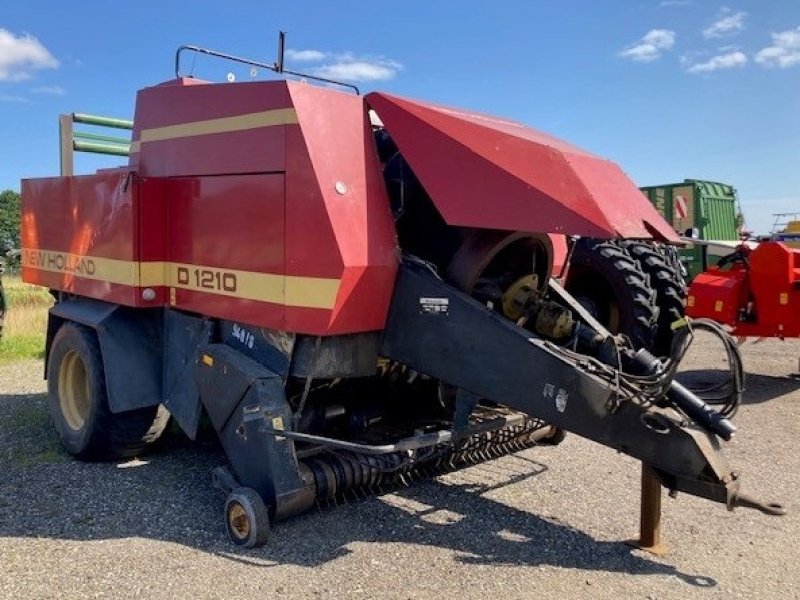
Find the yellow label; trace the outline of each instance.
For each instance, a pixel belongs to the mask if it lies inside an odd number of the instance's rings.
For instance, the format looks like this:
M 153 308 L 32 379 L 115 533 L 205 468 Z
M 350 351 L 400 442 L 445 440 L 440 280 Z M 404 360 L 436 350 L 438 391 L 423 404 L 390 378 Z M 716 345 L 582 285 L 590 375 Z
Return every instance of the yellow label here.
M 687 306 L 692 307 L 696 306 L 695 305 L 695 297 L 690 295 L 687 299 Z
M 723 301 L 719 300 L 716 300 L 714 308 L 715 312 L 722 312 L 724 305 Z
M 339 279 L 252 272 L 199 265 L 169 262 L 164 264 L 166 278 L 169 285 L 177 288 L 257 301 L 309 308 L 333 309 L 341 281 Z
M 169 303 L 173 306 L 177 305 L 176 288 L 249 300 L 299 307 L 332 310 L 335 304 L 341 282 L 338 278 L 304 276 L 225 269 L 213 266 L 159 261 L 131 261 L 53 251 L 25 248 L 23 252 L 22 263 L 24 267 L 60 274 L 68 281 L 73 277 L 103 281 L 122 285 L 148 287 L 169 286 Z
M 789 301 L 789 294 L 785 292 L 780 294 L 780 296 L 779 301 L 781 305 L 788 305 Z
M 274 417 L 272 420 L 272 426 L 274 430 L 284 430 L 284 425 L 281 417 Z
M 67 280 L 71 277 L 79 277 L 85 279 L 104 281 L 111 283 L 131 286 L 138 285 L 138 264 L 132 261 L 105 258 L 58 251 L 24 248 L 22 254 L 22 266 L 63 275 Z
M 205 365 L 209 366 L 213 366 L 214 364 L 214 360 L 212 356 L 205 354 L 202 357 L 202 361 Z

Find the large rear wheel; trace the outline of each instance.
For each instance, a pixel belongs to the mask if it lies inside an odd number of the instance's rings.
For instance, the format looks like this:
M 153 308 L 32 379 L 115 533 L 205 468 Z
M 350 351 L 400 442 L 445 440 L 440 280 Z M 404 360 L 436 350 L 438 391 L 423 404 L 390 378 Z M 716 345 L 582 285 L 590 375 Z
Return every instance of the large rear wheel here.
M 641 241 L 623 240 L 620 244 L 638 261 L 644 273 L 648 275 L 651 286 L 656 294 L 656 303 L 659 308 L 655 338 L 651 352 L 659 356 L 667 356 L 671 354 L 672 341 L 674 336 L 673 324 L 684 317 L 685 309 L 686 284 L 679 260 L 674 260 L 672 247 L 657 247 L 650 243 Z
M 623 248 L 611 242 L 588 239 L 579 239 L 574 248 L 565 286 L 568 292 L 596 318 L 613 333 L 622 333 L 629 337 L 635 348 L 652 348 L 656 335 L 658 312 L 655 292 L 650 285 L 649 278 L 642 270 L 638 262 Z
M 112 460 L 137 456 L 163 432 L 169 418 L 169 413 L 161 407 L 150 407 L 114 414 L 109 409 L 101 351 L 95 333 L 86 327 L 72 323 L 66 323 L 57 332 L 50 348 L 47 371 L 49 412 L 54 426 L 62 444 L 69 453 L 82 460 Z

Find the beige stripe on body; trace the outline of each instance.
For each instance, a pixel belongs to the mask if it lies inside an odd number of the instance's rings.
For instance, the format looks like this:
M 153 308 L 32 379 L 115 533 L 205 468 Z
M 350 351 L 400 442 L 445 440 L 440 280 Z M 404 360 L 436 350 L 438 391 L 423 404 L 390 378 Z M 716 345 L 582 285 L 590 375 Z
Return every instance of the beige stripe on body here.
M 130 286 L 153 287 L 163 286 L 231 297 L 290 306 L 331 310 L 334 306 L 341 281 L 335 278 L 299 276 L 226 269 L 196 264 L 153 261 L 129 261 L 35 249 L 23 249 L 23 266 L 48 272 Z
M 297 114 L 294 108 L 281 108 L 270 110 L 245 114 L 164 126 L 142 130 L 139 139 L 131 142 L 130 152 L 138 152 L 142 143 L 162 141 L 204 135 L 242 131 L 263 127 L 292 124 L 298 124 Z

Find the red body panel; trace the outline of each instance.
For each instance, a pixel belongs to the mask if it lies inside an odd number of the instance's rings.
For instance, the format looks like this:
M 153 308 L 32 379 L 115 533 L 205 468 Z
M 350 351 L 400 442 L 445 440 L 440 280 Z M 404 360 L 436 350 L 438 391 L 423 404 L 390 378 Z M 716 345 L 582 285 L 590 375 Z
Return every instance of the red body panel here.
M 137 304 L 136 284 L 139 273 L 133 261 L 138 252 L 137 184 L 125 171 L 87 176 L 47 178 L 23 181 L 22 277 L 27 282 L 72 293 L 132 306 Z
M 341 276 L 341 285 L 330 323 L 331 331 L 342 332 L 357 330 L 360 321 L 377 324 L 382 329 L 393 289 L 399 255 L 396 248 L 396 235 L 370 124 L 363 98 L 306 85 L 290 84 L 291 97 L 298 114 L 299 128 L 287 131 L 287 197 L 294 200 L 287 203 L 286 269 L 289 275 L 303 275 L 303 265 L 313 264 L 321 275 Z M 293 329 L 301 324 L 303 316 L 289 312 L 289 325 Z
M 211 121 L 244 115 L 257 115 L 267 111 L 291 108 L 286 82 L 262 82 L 228 85 L 211 84 L 192 79 L 183 78 L 141 90 L 137 97 L 132 139 L 139 144 L 139 150 L 132 153 L 131 164 L 142 177 L 169 177 L 198 175 L 276 172 L 285 171 L 285 130 L 290 125 L 273 125 L 199 135 L 183 135 L 186 131 L 170 131 L 166 128 L 192 124 L 207 124 Z M 150 136 L 163 138 L 153 141 L 143 142 L 142 132 L 150 132 Z M 216 130 L 226 128 L 223 122 Z
M 171 263 L 221 269 L 226 273 L 236 271 L 279 274 L 284 272 L 284 174 L 270 174 L 170 178 L 167 184 L 167 208 L 168 238 L 166 259 Z M 242 314 L 242 298 L 220 293 L 226 291 L 221 282 L 211 281 L 213 293 L 177 286 L 170 300 L 171 305 L 192 311 L 230 319 L 246 320 Z M 274 327 L 285 322 L 284 307 L 281 303 L 259 302 L 260 322 L 271 322 Z M 190 267 L 188 283 L 183 270 L 181 280 L 174 283 L 200 287 L 204 281 Z
M 25 182 L 23 201 L 27 230 L 24 246 L 30 258 L 25 269 L 26 280 L 96 298 L 136 306 L 168 305 L 198 313 L 291 332 L 325 335 L 380 330 L 384 325 L 399 259 L 392 218 L 363 98 L 330 89 L 283 81 L 215 85 L 183 79 L 140 91 L 137 99 L 129 187 L 121 194 L 128 172 Z M 129 274 L 110 283 L 71 272 L 59 273 L 36 265 L 40 249 L 73 254 L 79 258 L 120 260 L 110 265 Z
M 170 176 L 168 188 L 168 262 L 197 265 L 236 274 L 241 279 L 251 273 L 282 277 L 284 289 L 262 295 L 223 294 L 224 290 L 176 289 L 169 298 L 171 305 L 197 312 L 300 333 L 332 334 L 382 329 L 387 311 L 398 261 L 393 225 L 362 98 L 328 89 L 282 81 L 226 85 L 163 85 L 140 92 L 134 135 L 140 139 L 138 164 L 143 176 Z M 197 133 L 181 127 L 189 122 L 182 108 L 188 102 L 193 107 L 187 116 L 200 122 Z M 253 289 L 271 285 L 267 279 L 253 280 Z M 148 130 L 164 138 L 148 142 Z
M 755 250 L 743 249 L 747 255 L 748 265 L 737 263 L 729 270 L 714 268 L 697 276 L 690 286 L 687 303 L 687 315 L 696 318 L 710 318 L 732 326 L 734 335 L 745 337 L 800 337 L 800 250 L 790 248 L 779 242 L 761 243 Z
M 454 225 L 521 231 L 585 235 L 595 237 L 657 238 L 677 242 L 676 234 L 645 198 L 636 186 L 614 163 L 590 154 L 553 137 L 513 122 L 486 115 L 420 102 L 379 93 L 366 95 L 367 102 L 379 115 L 395 142 L 447 222 Z
M 212 84 L 192 79 L 178 79 L 138 92 L 129 169 L 106 171 L 90 176 L 25 181 L 23 187 L 24 279 L 53 288 L 131 306 L 171 306 L 193 312 L 291 332 L 326 335 L 382 330 L 391 298 L 399 257 L 393 220 L 367 110 L 375 107 L 445 218 L 452 224 L 498 229 L 592 235 L 671 236 L 669 228 L 617 167 L 550 137 L 509 122 L 376 94 L 364 98 L 326 88 L 285 81 Z

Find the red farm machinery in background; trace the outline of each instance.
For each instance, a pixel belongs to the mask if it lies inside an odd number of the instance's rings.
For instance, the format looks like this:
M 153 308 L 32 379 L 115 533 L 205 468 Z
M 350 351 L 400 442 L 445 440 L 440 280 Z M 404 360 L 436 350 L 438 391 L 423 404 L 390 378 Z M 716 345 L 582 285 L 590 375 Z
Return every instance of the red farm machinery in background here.
M 566 429 L 644 461 L 664 486 L 734 507 L 749 506 L 774 515 L 782 510 L 747 498 L 720 448 L 736 427 L 673 379 L 680 356 L 660 358 L 608 330 L 553 279 L 553 235 L 572 245 L 576 236 L 676 241 L 673 231 L 618 166 L 559 140 L 506 119 L 375 92 L 365 95 L 289 80 L 215 84 L 180 75 L 180 53 L 194 51 L 285 74 L 282 63 L 266 64 L 186 46 L 176 56 L 176 78 L 138 92 L 128 166 L 86 174 L 23 181 L 23 279 L 50 288 L 57 299 L 48 319 L 46 370 L 51 417 L 64 447 L 83 460 L 107 460 L 138 455 L 159 436 L 169 415 L 194 439 L 203 413 L 219 436 L 230 466 L 215 469 L 214 482 L 228 492 L 224 522 L 233 541 L 249 547 L 265 543 L 269 523 L 354 493 L 382 489 L 416 475 L 454 469 L 543 442 L 557 443 Z M 637 262 L 600 243 L 603 255 L 626 282 L 642 275 Z
M 717 265 L 695 277 L 690 286 L 687 298 L 686 314 L 691 317 L 712 319 L 730 327 L 732 336 L 793 338 L 800 337 L 800 249 L 791 247 L 780 241 L 765 241 L 752 248 L 743 244 L 731 254 L 721 259 Z

